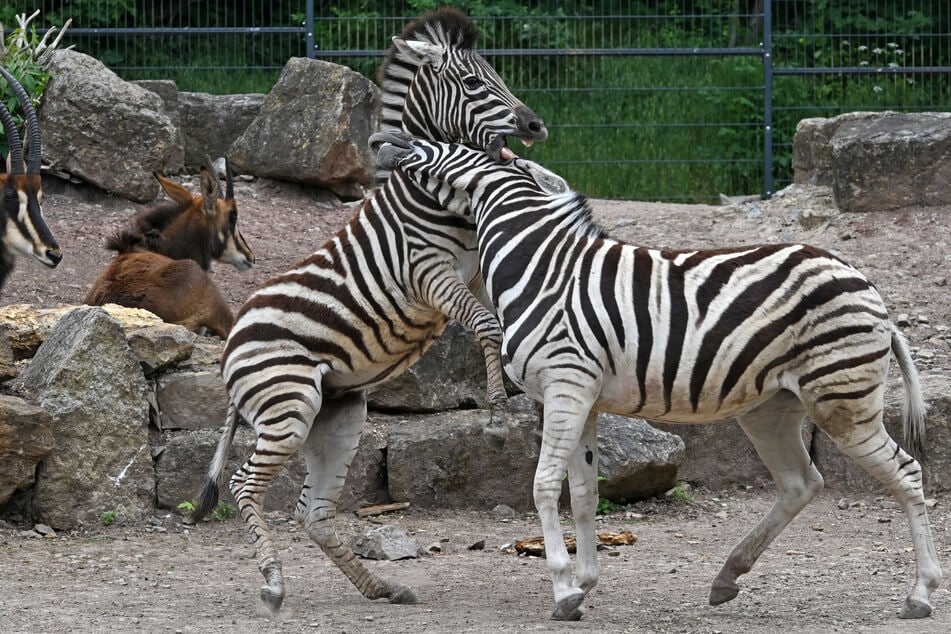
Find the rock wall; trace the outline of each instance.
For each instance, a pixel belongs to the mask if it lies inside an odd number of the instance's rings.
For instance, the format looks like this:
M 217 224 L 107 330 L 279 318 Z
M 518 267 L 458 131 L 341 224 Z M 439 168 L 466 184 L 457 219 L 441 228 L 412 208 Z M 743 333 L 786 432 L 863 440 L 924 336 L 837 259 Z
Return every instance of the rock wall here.
M 115 512 L 118 519 L 134 520 L 196 498 L 212 458 L 227 414 L 227 394 L 217 371 L 223 343 L 162 322 L 145 311 L 114 306 L 42 308 L 18 305 L 0 308 L 0 324 L 10 351 L 6 374 L 16 376 L 2 387 L 9 395 L 0 398 L 0 411 L 13 422 L 0 426 L 0 457 L 28 445 L 32 448 L 0 468 L 0 505 L 15 497 L 5 514 L 66 529 L 97 523 L 104 512 Z M 535 406 L 525 397 L 515 397 L 503 415 L 511 432 L 502 450 L 492 449 L 482 438 L 486 421 L 483 355 L 470 334 L 454 321 L 422 361 L 396 380 L 367 395 L 371 410 L 340 504 L 342 511 L 392 501 L 409 502 L 416 506 L 490 509 L 501 503 L 523 511 L 533 509 L 532 485 L 538 453 Z M 679 438 L 636 420 L 605 416 L 601 421 L 603 491 L 617 501 L 661 494 L 673 486 L 685 447 Z M 275 480 L 266 502 L 268 508 L 291 510 L 307 471 L 301 458 L 294 455 Z M 255 440 L 252 430 L 240 427 L 232 446 L 227 472 L 232 473 L 249 457 Z M 228 491 L 222 491 L 222 499 L 234 503 Z

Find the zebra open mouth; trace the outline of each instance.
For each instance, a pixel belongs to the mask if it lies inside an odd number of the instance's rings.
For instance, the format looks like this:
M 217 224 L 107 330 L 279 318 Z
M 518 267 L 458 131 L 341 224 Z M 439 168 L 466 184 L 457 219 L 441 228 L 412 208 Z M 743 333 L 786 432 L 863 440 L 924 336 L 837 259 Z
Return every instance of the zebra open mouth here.
M 492 139 L 485 151 L 493 161 L 497 162 L 508 161 L 518 157 L 506 144 L 506 137 L 500 134 Z M 534 143 L 534 139 L 519 137 L 515 137 L 526 147 L 531 147 Z

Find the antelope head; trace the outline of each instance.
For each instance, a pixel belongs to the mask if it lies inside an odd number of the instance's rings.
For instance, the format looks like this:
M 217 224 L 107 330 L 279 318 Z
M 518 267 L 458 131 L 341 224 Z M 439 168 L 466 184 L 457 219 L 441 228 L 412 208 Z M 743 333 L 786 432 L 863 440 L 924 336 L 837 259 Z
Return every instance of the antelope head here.
M 24 163 L 23 146 L 13 117 L 4 105 L 0 102 L 0 115 L 10 151 L 5 172 L 0 172 L 0 259 L 6 259 L 8 268 L 12 266 L 12 254 L 30 255 L 49 267 L 56 267 L 62 258 L 60 249 L 42 215 L 41 146 L 37 116 L 29 97 L 19 82 L 5 69 L 0 66 L 0 74 L 14 90 L 23 111 L 28 133 L 27 157 Z

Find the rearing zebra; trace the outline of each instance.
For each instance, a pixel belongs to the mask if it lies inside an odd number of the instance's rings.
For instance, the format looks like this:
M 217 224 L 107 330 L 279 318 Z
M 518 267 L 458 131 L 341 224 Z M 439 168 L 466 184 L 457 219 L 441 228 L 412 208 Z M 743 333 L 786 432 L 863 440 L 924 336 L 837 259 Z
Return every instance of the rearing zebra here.
M 662 251 L 613 241 L 593 222 L 586 198 L 572 191 L 563 179 L 534 163 L 519 159 L 500 165 L 473 149 L 379 134 L 370 142 L 380 145 L 378 160 L 397 175 L 408 174 L 449 210 L 469 210 L 476 215 L 481 271 L 503 328 L 503 364 L 509 376 L 544 407 L 545 418 L 534 492 L 553 581 L 556 619 L 579 619 L 583 597 L 598 581 L 594 519 L 598 499 L 596 412 L 604 411 L 673 423 L 705 423 L 736 417 L 776 481 L 778 499 L 769 512 L 734 549 L 713 582 L 709 603 L 719 605 L 738 595 L 737 576 L 747 572 L 775 537 L 821 490 L 824 482 L 803 445 L 800 426 L 806 414 L 845 452 L 888 487 L 908 515 L 917 563 L 916 581 L 899 615 L 907 619 L 931 615 L 930 595 L 942 578 L 930 532 L 919 464 L 888 435 L 883 426 L 883 400 L 890 352 L 896 356 L 905 386 L 904 436 L 914 449 L 922 448 L 924 408 L 916 371 L 905 340 L 887 318 L 885 303 L 871 283 L 852 267 L 825 251 L 798 243 L 699 251 Z M 559 524 L 557 501 L 567 469 L 577 533 L 577 562 L 574 579 Z
M 279 610 L 285 595 L 281 564 L 262 515 L 263 498 L 274 475 L 291 454 L 302 450 L 309 470 L 295 514 L 318 545 L 367 598 L 414 604 L 417 598 L 409 588 L 374 577 L 339 538 L 333 523 L 337 503 L 366 418 L 365 389 L 394 377 L 413 364 L 442 331 L 449 319 L 456 319 L 475 331 L 485 351 L 490 403 L 505 399 L 498 352 L 502 337 L 496 320 L 468 288 L 483 292 L 478 266 L 473 219 L 442 212 L 429 196 L 398 175 L 367 199 L 351 222 L 320 249 L 288 271 L 266 282 L 240 309 L 222 356 L 222 372 L 231 401 L 227 426 L 212 463 L 193 519 L 198 520 L 214 508 L 239 414 L 250 423 L 257 436 L 253 455 L 231 478 L 230 487 L 255 542 L 259 567 L 266 580 L 260 596 L 270 610 Z M 416 122 L 430 122 L 429 134 L 484 143 L 500 155 L 508 154 L 504 136 L 512 134 L 530 143 L 548 136 L 542 121 L 512 95 L 487 63 L 473 51 L 476 29 L 460 12 L 443 9 L 411 24 L 395 42 L 382 71 L 388 126 L 400 121 L 419 133 Z

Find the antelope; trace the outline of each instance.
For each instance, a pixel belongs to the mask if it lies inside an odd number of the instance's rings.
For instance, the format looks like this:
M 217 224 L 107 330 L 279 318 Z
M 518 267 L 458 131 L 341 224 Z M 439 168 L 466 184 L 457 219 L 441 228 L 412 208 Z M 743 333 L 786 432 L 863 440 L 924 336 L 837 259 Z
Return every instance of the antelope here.
M 155 173 L 156 178 L 171 200 L 134 216 L 131 228 L 120 231 L 107 241 L 106 247 L 118 253 L 93 284 L 84 301 L 90 305 L 116 304 L 149 310 L 168 323 L 180 324 L 196 333 L 203 329 L 224 339 L 230 331 L 234 318 L 230 307 L 207 273 L 212 259 L 228 263 L 243 271 L 251 267 L 254 261 L 253 253 L 237 229 L 237 210 L 234 198 L 232 172 L 226 162 L 227 191 L 222 197 L 218 179 L 212 168 L 203 165 L 200 170 L 200 195 L 192 195 L 187 189 Z
M 0 101 L 0 117 L 9 148 L 9 156 L 4 171 L 0 171 L 0 291 L 13 269 L 15 255 L 32 256 L 50 268 L 55 268 L 62 259 L 60 248 L 45 221 L 42 213 L 41 144 L 37 116 L 29 96 L 18 81 L 5 69 L 0 66 L 0 73 L 14 91 L 23 110 L 28 134 L 27 158 L 24 171 L 23 145 L 13 117 L 4 104 Z

